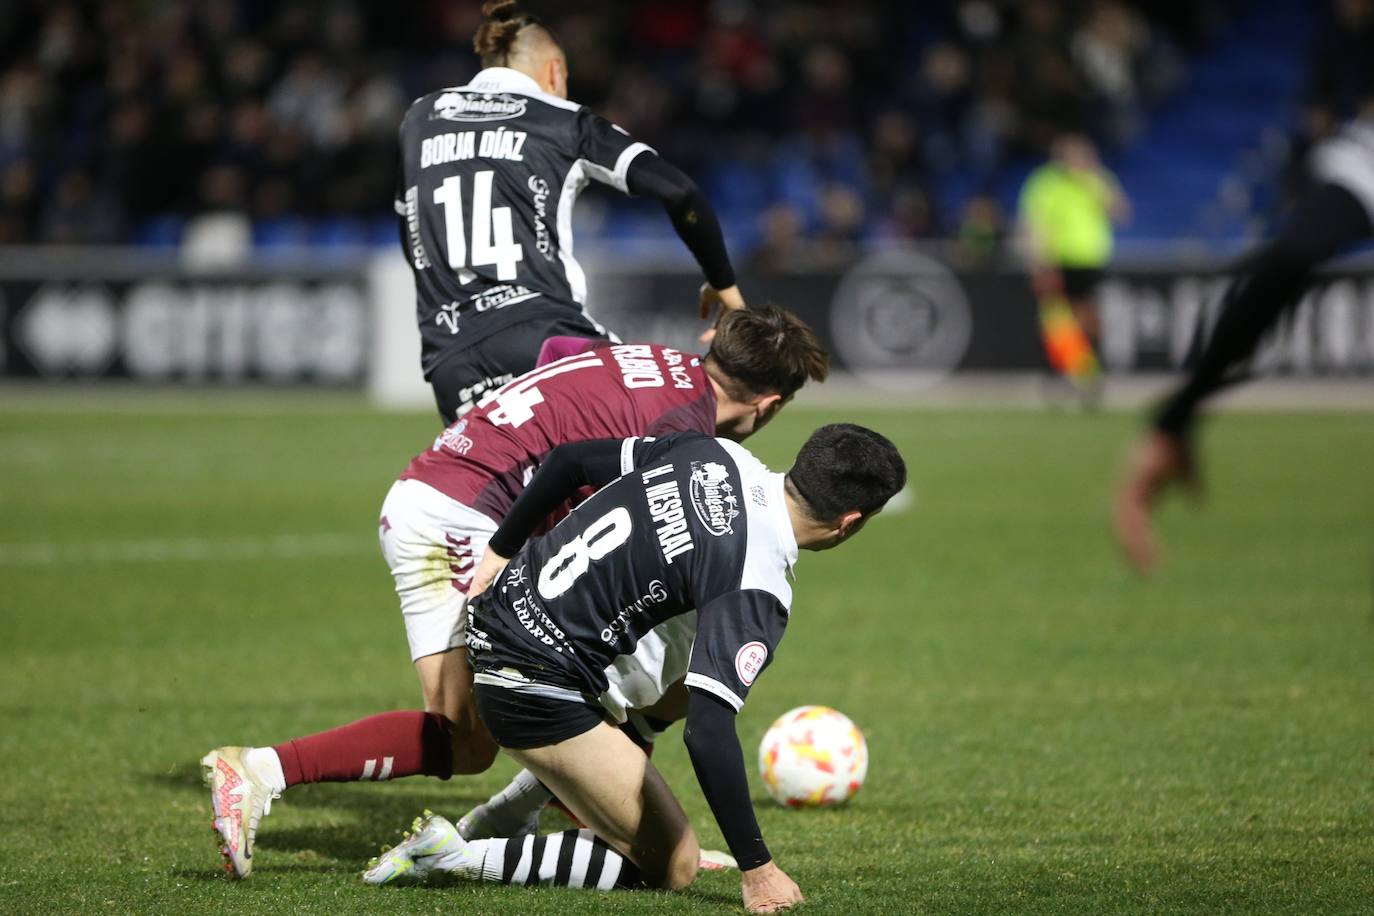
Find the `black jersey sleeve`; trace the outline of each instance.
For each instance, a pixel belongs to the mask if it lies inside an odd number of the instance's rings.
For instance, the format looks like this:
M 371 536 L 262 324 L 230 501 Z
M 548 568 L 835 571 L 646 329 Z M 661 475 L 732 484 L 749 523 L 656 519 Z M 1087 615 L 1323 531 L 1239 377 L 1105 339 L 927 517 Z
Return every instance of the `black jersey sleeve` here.
M 680 170 L 657 155 L 635 157 L 627 171 L 627 187 L 630 194 L 655 198 L 662 203 L 677 233 L 697 261 L 710 285 L 718 290 L 735 285 L 735 274 L 727 253 L 723 235 L 717 216 L 708 199 L 693 180 Z
M 579 111 L 576 126 L 577 157 L 584 162 L 587 175 L 595 180 L 609 185 L 624 193 L 630 193 L 627 186 L 627 173 L 632 162 L 642 154 L 653 153 L 652 148 L 636 140 L 624 131 L 605 119 L 584 108 Z
M 690 691 L 684 738 L 698 781 L 730 849 L 741 869 L 757 868 L 772 859 L 763 840 L 751 800 L 742 752 L 735 726 L 735 713 L 727 703 L 712 694 Z
M 513 557 L 537 526 L 565 501 L 583 487 L 601 488 L 622 475 L 656 460 L 685 437 L 702 438 L 699 433 L 680 433 L 658 439 L 645 437 L 587 440 L 559 445 L 550 452 L 489 541 L 488 547 L 501 557 Z
M 741 708 L 754 681 L 771 661 L 785 629 L 788 617 L 786 608 L 776 595 L 762 589 L 746 589 L 727 593 L 707 602 L 698 609 L 698 628 L 692 648 L 685 684 L 689 689 L 710 693 L 728 704 L 737 711 Z
M 598 439 L 564 444 L 553 449 L 507 513 L 502 523 L 489 540 L 488 548 L 503 557 L 513 557 L 539 524 L 579 489 L 588 486 L 599 488 L 620 475 L 625 453 L 637 440 Z
M 734 720 L 756 678 L 770 663 L 787 624 L 787 610 L 775 594 L 759 589 L 748 589 L 725 594 L 698 608 L 698 627 L 685 680 L 690 695 L 685 739 L 699 783 L 732 852 L 742 869 L 755 868 L 771 860 L 759 830 L 750 797 L 745 769 Z

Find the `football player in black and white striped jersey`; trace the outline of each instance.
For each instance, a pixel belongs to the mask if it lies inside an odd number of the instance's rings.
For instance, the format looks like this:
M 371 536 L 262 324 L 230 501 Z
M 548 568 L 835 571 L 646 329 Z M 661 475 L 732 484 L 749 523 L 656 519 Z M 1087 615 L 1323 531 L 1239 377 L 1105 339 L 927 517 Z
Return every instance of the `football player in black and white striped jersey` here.
M 1223 310 L 1188 379 L 1165 402 L 1134 451 L 1117 494 L 1114 520 L 1117 539 L 1129 562 L 1142 573 L 1152 570 L 1158 558 L 1151 520 L 1152 508 L 1166 488 L 1177 483 L 1197 484 L 1199 470 L 1192 440 L 1199 408 L 1213 394 L 1248 377 L 1244 368 L 1266 333 L 1297 305 L 1319 266 L 1354 245 L 1374 237 L 1374 100 L 1373 96 L 1364 104 L 1362 116 L 1344 126 L 1334 137 L 1315 147 L 1309 163 L 1314 186 L 1300 199 L 1291 218 L 1277 237 L 1246 256 L 1227 292 Z
M 488 392 L 535 367 L 542 342 L 552 336 L 609 337 L 609 333 L 585 311 L 586 277 L 573 255 L 572 210 L 578 195 L 591 179 L 624 193 L 658 199 L 705 275 L 700 304 L 703 320 L 716 308 L 744 308 L 717 218 L 706 197 L 688 176 L 611 123 L 567 99 L 568 64 L 556 39 L 536 17 L 517 12 L 515 0 L 494 0 L 483 7 L 485 19 L 473 42 L 484 67 L 467 85 L 430 92 L 413 103 L 400 128 L 401 163 L 395 203 L 405 253 L 415 276 L 423 368 L 446 426 Z

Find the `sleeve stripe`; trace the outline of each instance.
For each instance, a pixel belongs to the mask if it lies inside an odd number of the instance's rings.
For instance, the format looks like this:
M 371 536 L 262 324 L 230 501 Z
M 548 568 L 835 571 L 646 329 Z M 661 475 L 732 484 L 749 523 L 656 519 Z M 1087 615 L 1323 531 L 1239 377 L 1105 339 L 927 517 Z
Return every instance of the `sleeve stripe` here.
M 657 154 L 653 148 L 641 142 L 635 142 L 622 151 L 616 162 L 614 169 L 614 177 L 616 186 L 623 191 L 627 191 L 626 178 L 630 165 L 634 159 L 644 152 Z
M 741 710 L 744 702 L 740 697 L 722 683 L 699 673 L 689 672 L 684 679 L 684 683 L 689 688 L 693 687 L 712 694 L 730 704 L 737 713 Z
M 637 437 L 623 439 L 620 454 L 620 472 L 622 475 L 630 473 L 634 467 L 634 447 L 636 442 L 639 441 Z
M 623 193 L 628 193 L 626 178 L 631 162 L 643 152 L 656 153 L 654 149 L 641 142 L 635 142 L 626 147 L 619 155 L 613 168 L 609 169 L 604 166 L 586 159 L 578 160 L 584 163 L 587 174 L 598 181 L 612 186 Z

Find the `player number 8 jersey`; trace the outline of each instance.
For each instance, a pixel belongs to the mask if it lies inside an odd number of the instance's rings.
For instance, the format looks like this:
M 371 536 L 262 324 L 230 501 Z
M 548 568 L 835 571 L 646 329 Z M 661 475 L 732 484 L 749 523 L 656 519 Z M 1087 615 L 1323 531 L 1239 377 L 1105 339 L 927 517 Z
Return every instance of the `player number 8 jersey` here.
M 685 676 L 688 686 L 710 692 L 739 710 L 756 678 L 772 660 L 790 614 L 791 590 L 788 577 L 798 551 L 783 495 L 783 475 L 772 473 L 740 445 L 692 433 L 657 439 L 628 439 L 621 451 L 621 477 L 593 495 L 545 537 L 530 541 L 513 559 L 489 591 L 473 604 L 468 640 L 478 682 L 576 699 L 595 698 L 619 721 L 627 708 L 651 705 L 672 684 Z

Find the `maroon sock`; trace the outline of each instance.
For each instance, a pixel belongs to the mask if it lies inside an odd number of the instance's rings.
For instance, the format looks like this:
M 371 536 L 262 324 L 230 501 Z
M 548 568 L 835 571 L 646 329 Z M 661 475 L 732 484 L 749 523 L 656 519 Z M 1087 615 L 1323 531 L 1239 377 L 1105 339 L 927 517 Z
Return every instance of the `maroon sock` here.
M 374 715 L 328 731 L 290 740 L 273 747 L 280 759 L 287 786 L 303 783 L 383 780 L 415 775 L 426 775 L 449 779 L 453 768 L 452 723 L 442 714 L 413 711 L 398 711 Z

